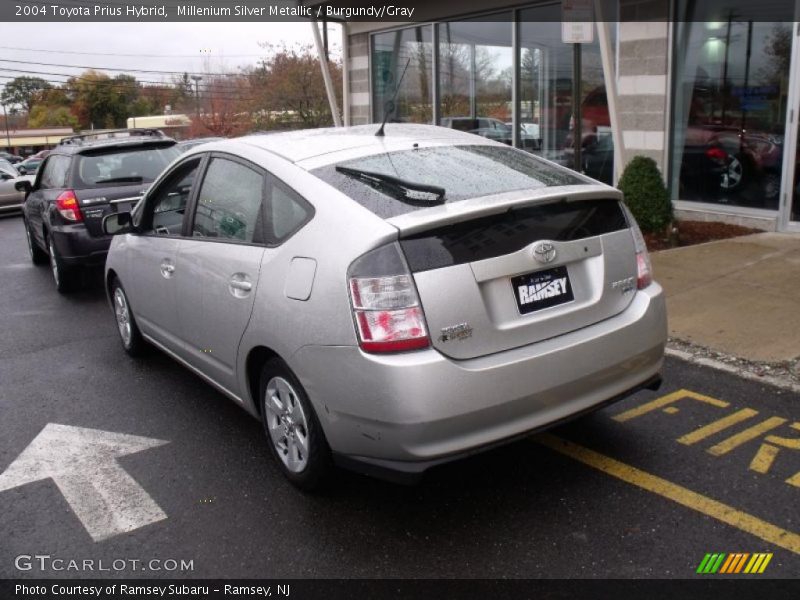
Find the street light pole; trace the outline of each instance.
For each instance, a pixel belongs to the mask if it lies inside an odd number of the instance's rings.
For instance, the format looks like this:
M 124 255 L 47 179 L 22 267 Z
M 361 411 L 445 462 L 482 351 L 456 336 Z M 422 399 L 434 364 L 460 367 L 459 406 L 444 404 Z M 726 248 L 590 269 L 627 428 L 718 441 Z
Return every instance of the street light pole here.
M 3 108 L 5 128 L 7 145 L 7 149 L 10 153 L 11 149 L 10 138 L 8 122 L 8 117 L 6 109 L 6 106 L 3 102 Z
M 200 80 L 202 80 L 202 77 L 197 75 L 192 75 L 191 78 L 194 81 L 195 85 L 196 112 L 196 114 L 199 118 L 199 94 L 198 85 Z

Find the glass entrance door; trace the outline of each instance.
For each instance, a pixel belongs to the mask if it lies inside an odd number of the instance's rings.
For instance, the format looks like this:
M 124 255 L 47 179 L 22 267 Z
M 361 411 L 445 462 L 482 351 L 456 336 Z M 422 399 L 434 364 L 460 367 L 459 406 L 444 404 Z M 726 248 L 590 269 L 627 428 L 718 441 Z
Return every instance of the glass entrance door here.
M 790 82 L 791 90 L 788 98 L 789 114 L 787 121 L 783 162 L 784 178 L 781 193 L 782 202 L 781 215 L 779 222 L 780 229 L 791 231 L 800 231 L 800 0 L 798 0 L 796 17 L 797 21 L 793 25 L 795 33 L 792 52 L 791 65 L 792 81 Z

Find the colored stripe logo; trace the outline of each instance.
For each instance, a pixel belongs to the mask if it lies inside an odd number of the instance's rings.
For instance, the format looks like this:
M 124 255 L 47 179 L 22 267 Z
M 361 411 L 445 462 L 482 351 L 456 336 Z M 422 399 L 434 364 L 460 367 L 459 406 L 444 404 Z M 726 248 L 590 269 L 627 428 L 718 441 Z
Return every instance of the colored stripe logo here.
M 759 574 L 764 572 L 767 566 L 773 557 L 773 553 L 707 553 L 697 568 L 696 573 L 701 574 Z

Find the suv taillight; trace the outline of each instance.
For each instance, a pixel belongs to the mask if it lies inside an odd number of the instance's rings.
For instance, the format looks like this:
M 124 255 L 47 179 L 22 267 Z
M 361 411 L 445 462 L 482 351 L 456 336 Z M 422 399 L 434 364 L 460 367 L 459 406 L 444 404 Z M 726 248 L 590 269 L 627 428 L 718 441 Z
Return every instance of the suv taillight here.
M 69 221 L 78 222 L 83 220 L 83 216 L 77 198 L 73 190 L 66 190 L 57 197 L 55 205 L 56 209 L 62 217 Z
M 396 352 L 427 348 L 430 344 L 424 315 L 412 276 L 397 244 L 393 243 L 367 253 L 355 261 L 348 270 L 348 285 L 355 324 L 360 348 L 366 352 L 377 353 Z

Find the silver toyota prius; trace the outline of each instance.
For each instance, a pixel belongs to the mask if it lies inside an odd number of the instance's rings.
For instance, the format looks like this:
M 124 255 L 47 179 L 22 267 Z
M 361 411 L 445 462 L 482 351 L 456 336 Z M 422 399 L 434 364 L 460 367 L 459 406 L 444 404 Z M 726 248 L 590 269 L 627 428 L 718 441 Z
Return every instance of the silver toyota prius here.
M 667 334 L 663 289 L 653 280 L 644 240 L 619 191 L 518 149 L 459 131 L 424 125 L 389 124 L 381 137 L 376 125 L 249 136 L 206 144 L 181 156 L 163 172 L 130 214 L 121 210 L 104 218 L 104 231 L 114 235 L 106 265 L 106 284 L 124 350 L 134 356 L 155 345 L 263 421 L 269 447 L 283 473 L 301 489 L 322 486 L 337 465 L 397 480 L 414 481 L 428 468 L 585 414 L 642 388 L 657 388 Z

